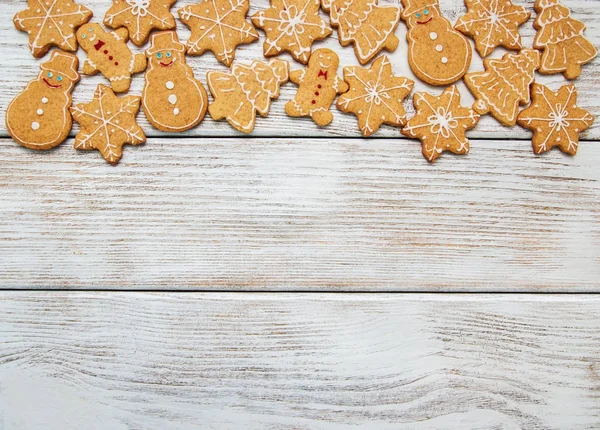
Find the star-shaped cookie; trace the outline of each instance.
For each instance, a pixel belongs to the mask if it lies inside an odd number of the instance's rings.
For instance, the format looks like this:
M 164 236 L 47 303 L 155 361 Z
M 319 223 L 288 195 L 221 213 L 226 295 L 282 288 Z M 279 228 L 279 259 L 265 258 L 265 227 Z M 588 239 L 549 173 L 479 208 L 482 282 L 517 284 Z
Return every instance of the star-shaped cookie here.
M 579 134 L 591 126 L 595 118 L 589 112 L 576 106 L 577 98 L 577 90 L 573 84 L 569 84 L 560 88 L 558 92 L 554 92 L 542 84 L 533 83 L 532 88 L 532 101 L 530 106 L 519 114 L 517 118 L 517 123 L 522 126 L 533 131 L 532 145 L 535 153 L 540 154 L 548 151 L 555 146 L 560 148 L 565 153 L 575 155 L 579 144 Z
M 230 67 L 235 55 L 235 49 L 238 45 L 252 43 L 258 39 L 258 34 L 253 25 L 246 21 L 246 17 L 249 7 L 249 0 L 204 0 L 199 3 L 186 6 L 178 10 L 180 20 L 191 29 L 191 35 L 187 43 L 187 53 L 191 55 L 201 55 L 207 50 L 211 50 L 220 62 Z
M 88 9 L 75 3 L 71 0 L 28 0 L 28 8 L 16 14 L 13 21 L 16 28 L 29 34 L 29 45 L 34 57 L 39 58 L 45 55 L 51 46 L 57 46 L 66 51 L 76 51 L 78 46 L 75 34 L 77 28 L 87 22 L 92 16 L 92 12 Z
M 475 42 L 476 48 L 480 55 L 485 58 L 497 47 L 501 45 L 509 49 L 519 50 L 522 46 L 518 28 L 528 20 L 531 14 L 524 7 L 513 4 L 511 0 L 465 0 L 468 12 L 457 21 L 455 28 L 461 32 L 472 37 Z
M 265 57 L 276 56 L 283 51 L 290 52 L 293 58 L 303 64 L 307 63 L 311 53 L 311 46 L 314 41 L 326 38 L 332 33 L 331 27 L 319 16 L 320 0 L 272 0 L 270 8 L 256 13 L 251 17 L 254 25 L 264 30 L 267 36 L 263 46 Z
M 74 145 L 76 149 L 85 150 L 98 149 L 108 163 L 116 164 L 122 156 L 122 147 L 125 143 L 136 145 L 146 142 L 146 138 L 142 129 L 136 122 L 135 117 L 140 107 L 141 97 L 133 96 L 117 97 L 109 87 L 102 85 L 98 85 L 91 103 L 81 103 L 70 108 L 74 120 L 80 124 L 81 128 L 75 139 Z
M 382 123 L 403 127 L 406 123 L 406 112 L 402 102 L 411 93 L 415 81 L 399 76 L 393 76 L 392 67 L 386 55 L 382 56 L 373 62 L 370 68 L 357 67 L 344 67 L 344 80 L 349 84 L 350 90 L 339 97 L 337 103 L 337 108 L 346 113 L 353 113 L 357 116 L 360 130 L 364 136 L 369 136 L 377 131 Z
M 426 93 L 415 93 L 413 100 L 417 114 L 407 122 L 401 133 L 407 136 L 420 139 L 422 143 L 422 151 L 424 156 L 429 162 L 433 162 L 440 156 L 443 151 L 450 151 L 456 154 L 466 154 L 469 150 L 469 142 L 465 135 L 466 131 L 475 127 L 480 117 L 474 110 L 460 105 L 460 94 L 456 86 L 450 86 L 439 97 Z
M 164 30 L 174 29 L 176 25 L 174 17 L 170 12 L 170 8 L 174 4 L 176 0 L 114 0 L 112 6 L 106 13 L 104 19 L 104 24 L 114 29 L 125 27 L 128 29 L 131 41 L 138 46 L 143 45 L 148 39 L 150 33 L 153 29 Z

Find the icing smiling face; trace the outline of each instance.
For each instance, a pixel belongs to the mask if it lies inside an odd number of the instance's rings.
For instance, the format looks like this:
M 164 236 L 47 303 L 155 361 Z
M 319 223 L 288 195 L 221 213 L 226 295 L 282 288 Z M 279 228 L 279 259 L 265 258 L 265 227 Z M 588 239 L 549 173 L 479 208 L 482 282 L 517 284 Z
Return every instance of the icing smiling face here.
M 419 10 L 404 18 L 406 21 L 409 27 L 428 24 L 435 18 L 437 18 L 440 16 L 440 12 L 437 7 L 432 5 L 423 8 Z
M 311 56 L 309 62 L 309 67 L 318 66 L 321 70 L 325 70 L 330 69 L 337 70 L 339 63 L 339 59 L 337 55 L 332 51 L 326 48 L 322 48 L 315 51 Z
M 98 39 L 99 35 L 103 34 L 104 32 L 98 23 L 92 23 L 83 26 L 78 29 L 76 35 L 78 42 L 84 50 L 88 50 L 94 48 L 99 42 L 103 42 Z
M 61 74 L 55 72 L 49 71 L 41 71 L 41 77 L 42 81 L 50 88 L 54 89 L 58 89 L 63 88 L 63 86 L 67 88 L 71 86 L 71 81 L 65 76 Z
M 149 62 L 151 67 L 164 68 L 170 67 L 180 60 L 181 53 L 176 50 L 161 50 L 149 56 Z

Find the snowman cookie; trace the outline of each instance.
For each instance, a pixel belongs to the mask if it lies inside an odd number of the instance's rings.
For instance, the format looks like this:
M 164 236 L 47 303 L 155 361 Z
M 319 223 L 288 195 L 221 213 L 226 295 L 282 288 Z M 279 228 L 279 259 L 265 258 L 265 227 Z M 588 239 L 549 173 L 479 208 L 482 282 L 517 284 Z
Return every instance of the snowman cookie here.
M 329 109 L 336 96 L 347 91 L 349 87 L 347 83 L 336 75 L 339 63 L 339 58 L 335 52 L 326 48 L 322 48 L 315 51 L 310 57 L 307 70 L 295 70 L 290 73 L 290 80 L 300 86 L 294 99 L 285 104 L 285 112 L 292 117 L 310 116 L 319 126 L 327 126 L 333 119 L 333 115 Z
M 120 28 L 113 32 L 105 32 L 98 23 L 89 23 L 77 30 L 77 39 L 81 47 L 89 55 L 84 63 L 82 72 L 87 75 L 93 75 L 99 72 L 110 80 L 112 89 L 116 92 L 126 92 L 129 88 L 132 74 L 144 71 L 146 67 L 146 57 L 142 54 L 133 54 L 127 46 L 128 32 L 126 28 Z
M 8 132 L 15 141 L 25 147 L 38 150 L 45 150 L 53 148 L 65 140 L 72 126 L 72 121 L 69 109 L 72 103 L 71 93 L 75 84 L 79 80 L 80 76 L 77 71 L 78 65 L 78 58 L 74 55 L 59 51 L 54 51 L 48 61 L 41 64 L 39 76 L 29 83 L 23 92 L 18 95 L 8 106 L 5 119 Z
M 142 96 L 142 103 L 144 111 L 150 123 L 159 130 L 177 132 L 187 130 L 195 126 L 204 118 L 208 104 L 206 91 L 200 82 L 195 78 L 192 69 L 185 63 L 185 45 L 179 42 L 177 35 L 173 30 L 154 34 L 151 39 L 151 47 L 145 52 L 148 59 L 148 69 L 145 75 L 145 83 Z
M 451 24 L 441 13 L 438 0 L 401 0 L 404 7 L 402 18 L 408 26 L 407 39 L 409 44 L 408 53 L 409 65 L 416 76 L 423 81 L 432 85 L 443 86 L 453 83 L 461 79 L 468 70 L 471 62 L 472 54 L 471 46 L 465 36 L 453 28 Z

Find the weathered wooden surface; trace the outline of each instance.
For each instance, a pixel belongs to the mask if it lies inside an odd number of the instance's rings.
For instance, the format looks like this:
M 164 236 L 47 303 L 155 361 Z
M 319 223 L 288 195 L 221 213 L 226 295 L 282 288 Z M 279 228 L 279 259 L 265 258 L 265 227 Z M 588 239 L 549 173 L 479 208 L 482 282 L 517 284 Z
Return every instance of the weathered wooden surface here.
M 121 165 L 112 168 L 95 152 L 74 151 L 71 140 L 50 153 L 29 152 L 8 139 L 0 140 L 0 282 L 1 287 L 212 289 L 403 291 L 600 291 L 600 144 L 583 143 L 576 158 L 555 151 L 537 158 L 526 141 L 474 141 L 468 157 L 444 156 L 433 167 L 422 158 L 418 142 L 387 139 L 329 141 L 322 139 L 153 139 L 142 147 L 126 147 Z
M 5 109 L 11 99 L 38 73 L 40 60 L 34 59 L 28 49 L 27 34 L 16 30 L 11 19 L 14 14 L 24 8 L 25 2 L 21 0 L 3 0 L 0 5 L 0 47 L 2 54 L 0 65 L 0 118 L 4 118 Z M 292 118 L 285 115 L 283 104 L 294 96 L 297 87 L 290 83 L 283 86 L 280 99 L 273 103 L 270 115 L 266 118 L 259 118 L 253 134 L 257 136 L 323 136 L 328 137 L 343 136 L 360 137 L 357 122 L 353 115 L 346 115 L 333 108 L 335 118 L 332 124 L 325 128 L 319 128 L 310 119 Z M 575 82 L 579 90 L 579 103 L 581 107 L 588 109 L 596 116 L 600 115 L 600 87 L 598 83 L 600 76 L 600 58 L 584 67 L 582 75 Z M 595 45 L 600 42 L 600 10 L 597 0 L 566 0 L 566 4 L 571 8 L 574 17 L 583 21 L 588 27 L 587 35 Z M 484 118 L 470 136 L 484 138 L 502 138 L 506 137 L 526 139 L 530 137 L 530 132 L 519 127 L 505 128 L 489 116 Z M 401 21 L 396 32 L 401 41 L 399 48 L 394 53 L 389 54 L 395 73 L 415 79 L 408 65 L 407 59 L 406 26 Z M 208 115 L 200 126 L 184 134 L 190 136 L 238 136 L 242 135 L 224 122 L 214 122 Z M 200 80 L 206 83 L 206 72 L 210 70 L 226 70 L 225 66 L 217 62 L 213 54 L 209 52 L 200 57 L 189 57 L 188 62 Z M 91 100 L 96 84 L 107 82 L 102 76 L 84 76 L 74 92 L 74 102 L 83 102 Z M 358 65 L 352 47 L 341 48 L 337 40 L 337 33 L 323 41 L 315 43 L 314 47 L 330 47 L 339 53 L 341 65 Z M 260 31 L 260 42 L 238 47 L 235 55 L 238 60 L 247 62 L 262 57 L 264 34 Z M 441 0 L 440 4 L 445 15 L 454 23 L 466 10 L 463 0 Z M 84 4 L 94 12 L 93 21 L 101 22 L 112 0 L 86 0 Z M 521 29 L 524 46 L 531 46 L 535 32 L 532 25 L 535 15 Z M 537 80 L 556 89 L 566 82 L 561 75 L 551 76 L 537 75 Z M 396 128 L 384 126 L 375 136 L 405 139 Z M 596 121 L 592 128 L 582 135 L 584 139 L 600 140 L 600 121 Z M 144 114 L 139 114 L 140 123 L 148 135 L 161 136 L 165 135 L 152 128 L 145 119 Z M 144 75 L 136 75 L 130 90 L 131 94 L 141 94 Z M 268 6 L 269 0 L 251 0 L 251 14 Z M 441 92 L 441 88 L 431 88 L 416 79 L 415 91 Z M 462 81 L 459 85 L 465 104 L 471 104 L 473 100 Z M 189 35 L 189 30 L 177 19 L 179 37 L 185 41 Z M 471 70 L 483 70 L 482 61 L 475 51 Z M 175 11 L 194 0 L 179 0 L 171 10 Z M 533 0 L 518 1 L 533 11 Z M 0 136 L 7 136 L 3 119 L 0 124 Z M 135 52 L 141 52 L 149 46 L 138 48 L 130 43 L 130 48 Z M 405 105 L 412 116 L 412 103 L 409 99 Z M 292 68 L 301 68 L 300 64 L 292 60 Z M 498 49 L 492 56 L 500 56 L 504 51 Z M 86 58 L 83 51 L 79 50 L 80 59 Z M 74 132 L 78 131 L 78 125 L 74 125 Z M 282 58 L 291 59 L 286 53 Z
M 423 295 L 213 294 L 3 292 L 0 296 L 0 415 L 3 430 L 48 428 L 59 429 L 339 429 L 344 428 L 385 429 L 596 429 L 600 427 L 600 296 L 508 296 Z

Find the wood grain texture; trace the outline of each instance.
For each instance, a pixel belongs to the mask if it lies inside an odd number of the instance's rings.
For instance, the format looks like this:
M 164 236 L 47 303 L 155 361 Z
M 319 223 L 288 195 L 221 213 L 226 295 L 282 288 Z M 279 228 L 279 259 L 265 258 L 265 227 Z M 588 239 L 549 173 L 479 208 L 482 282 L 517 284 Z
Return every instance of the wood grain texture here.
M 2 55 L 0 66 L 0 118 L 4 118 L 6 106 L 38 72 L 40 62 L 45 60 L 35 60 L 28 49 L 27 34 L 16 30 L 10 18 L 25 6 L 23 0 L 3 0 L 0 4 L 0 44 Z M 360 137 L 355 116 L 342 113 L 333 108 L 335 119 L 327 128 L 320 128 L 307 118 L 291 118 L 285 115 L 284 103 L 294 97 L 297 87 L 290 82 L 282 87 L 280 99 L 274 102 L 268 118 L 259 118 L 253 136 L 317 136 L 330 137 L 343 136 Z M 584 67 L 582 75 L 575 82 L 579 90 L 579 105 L 591 111 L 594 116 L 600 115 L 600 106 L 597 101 L 600 97 L 600 59 Z M 600 11 L 597 0 L 565 0 L 574 17 L 583 21 L 588 27 L 587 36 L 596 45 L 600 39 Z M 519 127 L 505 128 L 489 116 L 484 118 L 470 136 L 484 138 L 509 138 L 530 139 L 530 132 Z M 401 39 L 399 48 L 389 56 L 395 73 L 415 79 L 408 65 L 407 57 L 406 26 L 401 21 L 395 34 Z M 180 135 L 189 136 L 242 136 L 225 122 L 215 122 L 208 116 L 197 128 Z M 209 52 L 200 57 L 189 57 L 188 62 L 199 79 L 205 84 L 207 70 L 226 70 L 226 67 L 217 62 L 213 54 Z M 108 82 L 101 76 L 84 76 L 73 94 L 74 102 L 85 102 L 91 100 L 96 85 Z M 352 46 L 343 48 L 339 45 L 335 32 L 330 38 L 316 43 L 314 47 L 330 47 L 339 53 L 341 65 L 358 65 Z M 264 33 L 260 32 L 260 42 L 238 47 L 236 54 L 237 60 L 248 62 L 257 58 L 263 58 Z M 454 23 L 466 11 L 463 0 L 441 0 L 440 4 L 445 15 Z M 112 0 L 86 0 L 84 4 L 94 12 L 94 21 L 101 21 Z M 537 75 L 537 81 L 548 85 L 555 90 L 566 82 L 561 75 L 549 76 Z M 532 14 L 532 19 L 521 28 L 524 46 L 531 46 L 535 33 L 532 23 L 536 14 Z M 403 139 L 397 128 L 384 126 L 375 136 Z M 600 121 L 596 121 L 592 127 L 581 136 L 585 139 L 600 140 Z M 140 123 L 149 136 L 165 136 L 166 134 L 153 129 L 141 112 L 139 116 Z M 143 83 L 143 75 L 136 75 L 131 86 L 130 94 L 141 94 Z M 251 14 L 269 6 L 269 0 L 251 0 Z M 190 31 L 177 19 L 177 29 L 182 41 L 187 41 Z M 415 91 L 441 92 L 441 88 L 432 88 L 417 80 Z M 474 52 L 471 70 L 483 70 L 483 65 L 481 58 Z M 465 104 L 471 104 L 473 99 L 461 81 L 459 85 Z M 180 0 L 173 6 L 173 11 L 195 1 L 191 0 Z M 293 70 L 302 66 L 293 60 L 286 54 L 281 57 L 290 60 Z M 518 1 L 533 11 L 534 0 Z M 415 112 L 409 99 L 405 104 L 410 117 Z M 3 119 L 0 123 L 0 136 L 7 136 Z M 149 46 L 138 48 L 130 43 L 130 48 L 135 52 L 141 52 Z M 499 49 L 491 55 L 498 58 L 505 51 Z M 80 59 L 85 59 L 83 51 L 79 50 Z M 74 124 L 73 134 L 78 131 L 78 125 Z
M 432 167 L 421 156 L 419 142 L 386 139 L 329 141 L 324 139 L 153 139 L 141 147 L 127 147 L 121 165 L 112 168 L 95 152 L 75 151 L 71 141 L 46 154 L 27 150 L 5 138 L 0 145 L 0 286 L 18 288 L 37 288 L 192 289 L 400 291 L 600 291 L 600 144 L 583 143 L 576 158 L 554 151 L 541 157 L 533 155 L 529 142 L 474 141 L 468 157 L 444 156 Z
M 345 429 L 552 429 L 589 430 L 600 428 L 600 296 L 493 296 L 437 295 L 263 294 L 0 292 L 0 420 L 4 430 L 49 428 L 56 429 Z

